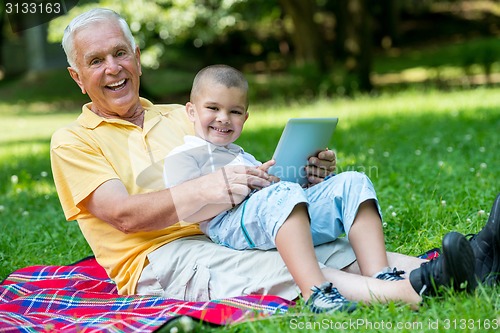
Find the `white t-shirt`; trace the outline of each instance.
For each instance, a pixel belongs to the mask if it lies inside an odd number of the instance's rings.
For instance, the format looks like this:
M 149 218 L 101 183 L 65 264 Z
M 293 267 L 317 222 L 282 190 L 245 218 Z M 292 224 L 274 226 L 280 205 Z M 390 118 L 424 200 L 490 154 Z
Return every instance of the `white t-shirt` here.
M 232 143 L 227 146 L 217 146 L 201 138 L 194 136 L 188 135 L 184 137 L 184 144 L 173 149 L 165 158 L 163 175 L 166 188 L 174 186 L 181 183 L 216 171 L 224 166 L 230 165 L 259 166 L 263 163 L 256 160 L 254 156 L 246 152 L 239 146 Z

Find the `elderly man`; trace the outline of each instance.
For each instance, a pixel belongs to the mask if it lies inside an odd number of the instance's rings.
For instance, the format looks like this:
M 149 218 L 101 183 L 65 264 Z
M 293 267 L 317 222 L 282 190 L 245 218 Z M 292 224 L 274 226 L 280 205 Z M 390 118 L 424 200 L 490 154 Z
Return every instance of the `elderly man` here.
M 94 9 L 75 18 L 66 29 L 63 39 L 63 46 L 68 59 L 70 75 L 91 101 L 83 107 L 78 120 L 54 133 L 51 144 L 51 161 L 56 186 L 66 218 L 78 221 L 81 230 L 97 259 L 117 285 L 120 294 L 148 294 L 190 300 L 203 300 L 255 293 L 272 293 L 291 300 L 298 296 L 297 288 L 277 251 L 235 251 L 212 243 L 202 234 L 197 224 L 182 223 L 184 219 L 201 210 L 219 208 L 221 212 L 242 201 L 250 191 L 270 185 L 269 174 L 254 167 L 226 167 L 224 175 L 220 170 L 167 189 L 162 188 L 162 159 L 175 147 L 182 144 L 184 135 L 193 135 L 193 129 L 181 105 L 156 105 L 138 96 L 141 70 L 139 49 L 136 45 L 126 22 L 114 12 L 106 9 Z M 441 286 L 472 290 L 477 279 L 484 281 L 499 270 L 499 202 L 498 198 L 486 227 L 470 242 L 458 233 L 450 233 L 443 238 L 443 255 L 430 262 L 395 253 L 386 254 L 379 214 L 375 204 L 357 213 L 353 228 L 370 228 L 373 232 L 358 231 L 352 239 L 336 239 L 316 247 L 316 254 L 326 276 L 348 299 L 367 301 L 399 300 L 418 305 L 422 295 L 435 294 Z M 361 246 L 372 248 L 375 254 L 383 252 L 380 261 L 409 272 L 408 280 L 393 271 L 384 272 L 383 279 L 374 278 L 359 270 L 355 254 Z M 330 150 L 310 159 L 309 178 L 312 185 L 319 183 L 335 169 L 335 155 Z M 367 213 L 375 223 L 365 223 Z M 477 262 L 488 263 L 479 270 Z M 337 186 L 344 186 L 339 178 Z

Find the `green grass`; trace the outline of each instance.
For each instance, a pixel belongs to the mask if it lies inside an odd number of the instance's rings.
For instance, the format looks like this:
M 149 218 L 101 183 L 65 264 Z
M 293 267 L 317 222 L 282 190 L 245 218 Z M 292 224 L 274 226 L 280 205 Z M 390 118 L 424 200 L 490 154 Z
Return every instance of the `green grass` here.
M 268 159 L 270 155 L 268 147 L 273 147 L 279 138 L 281 128 L 288 116 L 340 116 L 340 121 L 331 146 L 337 151 L 339 171 L 352 170 L 363 171 L 369 175 L 377 190 L 387 225 L 388 243 L 392 250 L 402 250 L 406 253 L 417 254 L 423 249 L 436 244 L 444 231 L 455 229 L 465 233 L 473 232 L 485 221 L 485 217 L 477 214 L 482 210 L 488 211 L 491 201 L 499 190 L 496 180 L 500 175 L 499 140 L 500 117 L 498 89 L 482 89 L 478 90 L 443 93 L 432 91 L 427 93 L 409 92 L 375 98 L 362 97 L 355 100 L 321 101 L 307 107 L 292 107 L 266 111 L 251 111 L 246 131 L 239 142 L 244 146 L 250 147 L 260 159 Z M 422 237 L 415 238 L 415 231 Z
M 2 121 L 2 129 L 0 133 L 0 251 L 0 280 L 13 270 L 28 265 L 69 263 L 90 254 L 76 223 L 65 222 L 52 179 L 49 156 L 49 142 L 51 133 L 58 127 L 73 120 L 76 114 L 58 113 L 51 105 L 42 103 L 27 104 L 21 103 L 14 105 L 0 102 L 0 113 Z
M 465 233 L 475 232 L 485 223 L 492 201 L 499 190 L 500 164 L 500 87 L 449 92 L 429 91 L 412 91 L 374 97 L 360 96 L 355 99 L 322 100 L 312 103 L 285 105 L 251 104 L 251 114 L 239 143 L 263 161 L 270 158 L 287 118 L 298 116 L 339 116 L 340 122 L 330 148 L 337 151 L 339 172 L 349 170 L 364 171 L 370 176 L 377 190 L 384 216 L 387 245 L 389 250 L 414 255 L 439 244 L 442 235 L 452 229 Z M 0 102 L 2 129 L 0 135 L 0 280 L 16 269 L 35 264 L 68 264 L 91 254 L 75 222 L 65 222 L 52 179 L 49 157 L 49 137 L 55 129 L 76 118 L 79 108 L 74 106 L 61 110 L 60 105 L 42 101 L 35 103 Z M 365 307 L 351 315 L 339 314 L 328 316 L 299 315 L 299 308 L 294 308 L 285 315 L 223 328 L 206 330 L 237 332 L 329 331 L 355 322 L 347 331 L 387 331 L 391 332 L 436 331 L 497 331 L 491 326 L 489 330 L 483 324 L 500 319 L 500 288 L 480 288 L 472 295 L 447 294 L 437 299 L 428 299 L 419 311 L 410 310 L 406 305 L 392 304 Z M 399 322 L 412 328 L 396 328 Z M 458 329 L 446 330 L 446 323 Z M 432 329 L 437 322 L 440 330 Z M 460 329 L 465 322 L 465 330 Z

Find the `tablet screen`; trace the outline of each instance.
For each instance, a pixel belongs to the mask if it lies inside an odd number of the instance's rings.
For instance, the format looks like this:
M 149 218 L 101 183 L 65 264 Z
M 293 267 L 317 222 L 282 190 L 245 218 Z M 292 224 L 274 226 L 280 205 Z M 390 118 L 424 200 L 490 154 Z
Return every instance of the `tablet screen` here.
M 304 186 L 307 182 L 307 176 L 305 168 L 308 158 L 315 155 L 319 152 L 326 149 L 329 145 L 339 118 L 290 118 L 287 123 L 272 158 L 277 162 L 269 169 L 269 173 L 280 178 L 283 181 L 289 181 L 298 183 Z

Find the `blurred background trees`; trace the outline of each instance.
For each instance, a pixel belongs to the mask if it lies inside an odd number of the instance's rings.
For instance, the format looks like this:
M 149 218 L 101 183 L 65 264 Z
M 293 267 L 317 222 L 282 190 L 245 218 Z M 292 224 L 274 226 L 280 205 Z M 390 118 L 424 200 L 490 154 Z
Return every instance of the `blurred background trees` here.
M 418 72 L 402 74 L 402 68 L 398 69 L 397 57 L 403 52 L 413 52 L 416 58 L 414 68 L 425 66 L 433 70 L 420 80 L 432 79 L 443 84 L 450 63 L 461 68 L 462 74 L 452 76 L 463 84 L 473 84 L 472 76 L 482 74 L 488 83 L 495 83 L 493 76 L 500 64 L 500 47 L 494 42 L 500 36 L 500 4 L 496 1 L 474 0 L 223 0 L 83 0 L 66 15 L 62 16 L 39 28 L 47 47 L 37 47 L 37 51 L 26 52 L 30 45 L 36 45 L 32 29 L 14 33 L 0 10 L 0 27 L 2 24 L 0 67 L 7 76 L 39 70 L 33 63 L 33 57 L 47 59 L 42 67 L 66 67 L 65 60 L 59 45 L 64 28 L 74 15 L 97 6 L 114 9 L 127 19 L 142 51 L 142 64 L 151 71 L 144 79 L 144 94 L 151 98 L 161 99 L 167 95 L 185 94 L 195 73 L 203 66 L 215 63 L 227 63 L 254 75 L 255 82 L 273 82 L 277 88 L 276 93 L 310 95 L 350 94 L 360 91 L 370 91 L 384 83 L 404 80 L 404 76 L 418 77 Z M 450 45 L 461 45 L 440 56 L 418 60 L 418 49 L 425 48 L 439 50 Z M 384 55 L 386 60 L 378 63 L 379 55 Z M 266 91 L 261 91 L 259 96 L 266 97 Z

